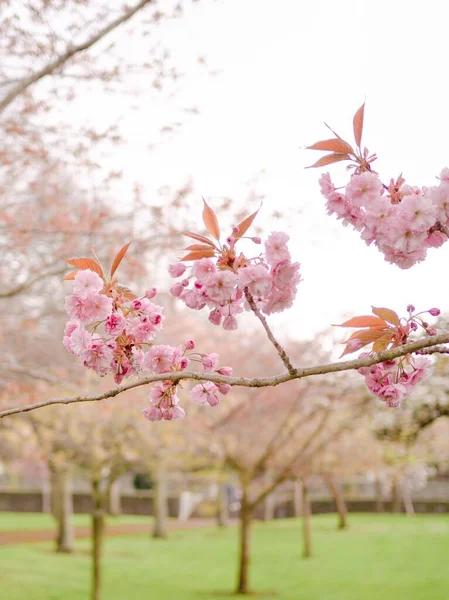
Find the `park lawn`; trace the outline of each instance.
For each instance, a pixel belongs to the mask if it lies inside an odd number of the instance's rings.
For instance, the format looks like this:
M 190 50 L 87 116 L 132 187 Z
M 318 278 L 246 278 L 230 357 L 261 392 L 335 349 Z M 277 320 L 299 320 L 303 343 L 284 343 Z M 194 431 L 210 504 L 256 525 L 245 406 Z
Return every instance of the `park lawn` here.
M 34 513 L 0 512 L 0 532 L 5 531 L 40 530 L 44 530 L 49 529 L 54 530 L 55 526 L 55 521 L 52 514 Z M 111 525 L 116 525 L 132 523 L 137 523 L 148 524 L 148 528 L 151 523 L 151 517 L 147 516 L 133 515 L 121 515 L 117 517 L 107 516 L 107 523 Z M 89 526 L 91 518 L 89 514 L 75 514 L 73 517 L 73 522 L 75 526 Z
M 257 597 L 275 598 L 284 600 L 449 600 L 449 515 L 420 515 L 415 517 L 380 515 L 350 515 L 349 531 L 337 531 L 335 515 L 313 516 L 313 557 L 307 560 L 301 559 L 300 521 L 292 519 L 254 525 L 251 582 L 253 589 L 260 592 L 277 592 L 275 596 L 266 593 Z M 172 532 L 168 541 L 154 540 L 145 536 L 107 538 L 105 548 L 103 600 L 204 600 L 229 599 L 236 575 L 237 529 L 231 527 L 226 529 L 201 529 Z M 54 555 L 51 544 L 45 543 L 0 547 L 0 599 L 7 600 L 88 600 L 89 565 L 88 540 L 80 540 L 75 555 Z

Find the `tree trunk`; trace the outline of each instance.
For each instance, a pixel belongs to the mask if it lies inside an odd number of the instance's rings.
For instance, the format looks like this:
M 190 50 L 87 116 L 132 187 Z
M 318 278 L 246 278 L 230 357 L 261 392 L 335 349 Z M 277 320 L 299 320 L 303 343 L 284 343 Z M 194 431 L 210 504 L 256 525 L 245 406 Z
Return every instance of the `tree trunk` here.
M 275 505 L 275 500 L 273 494 L 268 494 L 265 498 L 263 502 L 263 521 L 269 521 L 274 519 Z M 269 474 L 265 474 L 264 479 L 265 486 L 269 488 L 270 482 L 271 484 L 272 479 Z
M 73 506 L 70 479 L 66 472 L 52 469 L 50 473 L 51 485 L 51 506 L 52 512 L 57 522 L 56 552 L 67 553 L 73 552 L 74 548 L 74 532 L 72 520 Z
M 400 513 L 401 511 L 401 501 L 399 485 L 398 479 L 395 477 L 393 481 L 391 494 L 392 496 L 392 512 L 395 513 Z
M 404 484 L 401 488 L 402 496 L 406 513 L 409 516 L 414 516 L 415 512 L 411 496 L 411 492 L 409 487 L 405 485 Z
M 293 480 L 293 502 L 294 515 L 297 519 L 302 516 L 302 483 L 298 480 Z
M 166 523 L 168 511 L 167 508 L 166 475 L 165 467 L 163 465 L 159 464 L 156 469 L 154 475 L 154 483 L 153 487 L 154 493 L 154 516 L 155 518 L 153 532 L 153 537 L 162 539 L 166 537 Z
M 348 525 L 347 520 L 347 516 L 348 510 L 342 494 L 335 483 L 332 477 L 328 476 L 326 479 L 329 489 L 334 500 L 336 504 L 337 509 L 339 516 L 338 529 L 346 529 Z
M 249 594 L 249 576 L 250 554 L 250 538 L 251 530 L 252 510 L 248 503 L 247 491 L 244 487 L 242 490 L 243 493 L 241 501 L 240 516 L 240 530 L 239 565 L 238 579 L 236 593 L 239 594 Z
M 377 513 L 381 513 L 385 512 L 385 508 L 382 490 L 382 482 L 379 476 L 377 476 L 375 482 L 375 489 L 376 507 L 376 511 Z
M 109 514 L 113 516 L 118 516 L 122 514 L 121 501 L 121 496 L 120 481 L 116 479 L 111 485 L 109 489 Z
M 310 501 L 308 488 L 307 484 L 304 480 L 302 483 L 302 518 L 303 540 L 303 558 L 307 558 L 311 557 L 312 550 L 311 549 L 311 505 Z
M 227 482 L 218 482 L 218 483 L 217 510 L 217 525 L 220 527 L 226 527 L 229 523 L 229 509 L 228 505 Z
M 94 480 L 92 483 L 92 498 L 93 502 L 92 521 L 92 577 L 91 600 L 100 600 L 101 596 L 101 568 L 104 531 L 104 509 L 100 481 Z

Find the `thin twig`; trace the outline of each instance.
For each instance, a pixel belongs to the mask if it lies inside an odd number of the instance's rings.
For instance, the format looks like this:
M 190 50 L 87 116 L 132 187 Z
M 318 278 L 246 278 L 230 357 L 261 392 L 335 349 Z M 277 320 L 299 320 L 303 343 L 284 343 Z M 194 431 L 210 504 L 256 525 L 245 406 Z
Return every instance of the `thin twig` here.
M 119 17 L 104 27 L 97 33 L 84 42 L 78 45 L 69 47 L 64 53 L 48 64 L 43 68 L 29 77 L 23 80 L 11 90 L 0 103 L 0 113 L 2 113 L 11 102 L 17 97 L 23 93 L 33 84 L 47 76 L 52 74 L 63 66 L 75 55 L 90 48 L 112 31 L 130 19 L 140 10 L 154 0 L 141 0 L 138 4 L 127 10 Z
M 253 297 L 247 288 L 245 288 L 244 292 L 247 301 L 251 309 L 262 324 L 266 332 L 268 337 L 271 342 L 275 347 L 282 361 L 290 374 L 293 375 L 296 371 L 292 365 L 286 352 L 275 338 L 268 324 L 266 319 L 257 307 Z
M 57 404 L 70 404 L 82 402 L 94 402 L 113 397 L 129 390 L 159 381 L 170 381 L 178 383 L 182 380 L 203 381 L 210 381 L 216 383 L 226 383 L 232 386 L 247 387 L 273 387 L 291 380 L 300 379 L 311 376 L 357 369 L 400 357 L 433 346 L 449 342 L 449 332 L 434 336 L 430 336 L 417 341 L 375 354 L 364 358 L 337 362 L 300 369 L 296 369 L 293 374 L 285 373 L 280 375 L 262 378 L 230 377 L 212 373 L 178 372 L 165 373 L 152 375 L 112 389 L 101 394 L 70 397 L 55 398 L 39 402 L 31 405 L 12 408 L 0 412 L 0 418 L 10 415 L 22 413 Z

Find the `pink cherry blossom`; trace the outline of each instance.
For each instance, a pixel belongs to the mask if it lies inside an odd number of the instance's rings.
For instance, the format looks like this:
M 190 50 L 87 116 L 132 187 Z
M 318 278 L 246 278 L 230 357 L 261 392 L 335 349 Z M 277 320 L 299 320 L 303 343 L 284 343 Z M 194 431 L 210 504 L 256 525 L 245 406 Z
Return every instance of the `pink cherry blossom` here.
M 104 326 L 105 332 L 109 335 L 117 335 L 121 334 L 124 329 L 126 325 L 126 319 L 121 311 L 114 311 L 106 320 Z
M 265 243 L 265 252 L 266 258 L 269 264 L 274 267 L 280 262 L 284 260 L 290 260 L 291 256 L 286 244 L 290 238 L 285 232 L 272 232 L 268 237 Z
M 349 183 L 346 188 L 346 197 L 357 207 L 367 206 L 381 195 L 383 191 L 382 183 L 377 175 L 376 175 L 368 171 L 367 172 L 352 175 Z
M 97 294 L 102 291 L 104 283 L 100 276 L 92 270 L 85 269 L 77 271 L 79 272 L 74 277 L 73 294 L 80 297 L 85 298 L 93 294 Z
M 190 397 L 192 400 L 200 405 L 208 404 L 211 406 L 216 406 L 220 401 L 216 384 L 209 382 L 205 382 L 196 386 L 192 389 L 190 393 Z

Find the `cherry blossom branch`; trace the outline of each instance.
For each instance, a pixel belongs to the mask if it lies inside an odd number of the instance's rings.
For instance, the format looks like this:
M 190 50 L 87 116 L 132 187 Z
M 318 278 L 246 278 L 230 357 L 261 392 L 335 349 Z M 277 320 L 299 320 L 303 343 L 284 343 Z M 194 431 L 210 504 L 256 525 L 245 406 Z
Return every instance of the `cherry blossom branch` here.
M 0 292 L 0 299 L 11 298 L 25 291 L 31 287 L 39 281 L 48 277 L 57 276 L 61 275 L 67 272 L 67 267 L 60 267 L 55 269 L 43 272 L 36 276 L 29 279 L 23 283 L 11 289 L 4 292 Z
M 359 359 L 348 361 L 342 361 L 293 370 L 294 372 L 269 377 L 255 378 L 225 376 L 212 373 L 199 373 L 183 371 L 158 374 L 152 375 L 112 389 L 97 395 L 89 395 L 48 399 L 34 404 L 7 409 L 0 412 L 0 418 L 11 415 L 22 413 L 57 404 L 70 404 L 82 402 L 94 402 L 113 397 L 129 390 L 159 381 L 171 381 L 177 383 L 183 380 L 202 381 L 210 381 L 216 383 L 226 383 L 232 386 L 245 387 L 273 387 L 291 380 L 301 379 L 306 377 L 357 369 L 373 365 L 385 361 L 390 360 L 428 348 L 449 342 L 449 332 L 429 337 Z
M 43 68 L 13 87 L 0 103 L 0 113 L 2 113 L 12 101 L 27 90 L 30 86 L 64 66 L 74 55 L 90 48 L 112 31 L 133 17 L 134 15 L 148 4 L 154 0 L 142 0 L 132 8 L 129 8 L 119 17 L 104 27 L 96 34 L 84 42 L 75 46 L 69 46 L 65 53 L 59 56 L 48 64 Z
M 264 328 L 270 341 L 276 349 L 281 359 L 288 371 L 290 375 L 295 374 L 296 370 L 292 365 L 290 361 L 288 356 L 285 351 L 275 338 L 267 322 L 266 318 L 262 314 L 257 307 L 253 297 L 247 288 L 245 288 L 244 291 L 246 299 L 251 309 L 259 320 Z
M 416 354 L 423 355 L 428 355 L 438 353 L 445 354 L 449 354 L 449 347 L 444 345 L 438 345 L 438 346 L 427 348 L 425 348 L 416 352 Z
M 48 382 L 49 383 L 57 383 L 59 380 L 55 377 L 51 375 L 44 372 L 38 371 L 17 365 L 9 365 L 7 364 L 0 368 L 0 373 L 3 372 L 15 374 L 19 375 L 23 375 L 32 379 L 36 379 Z

